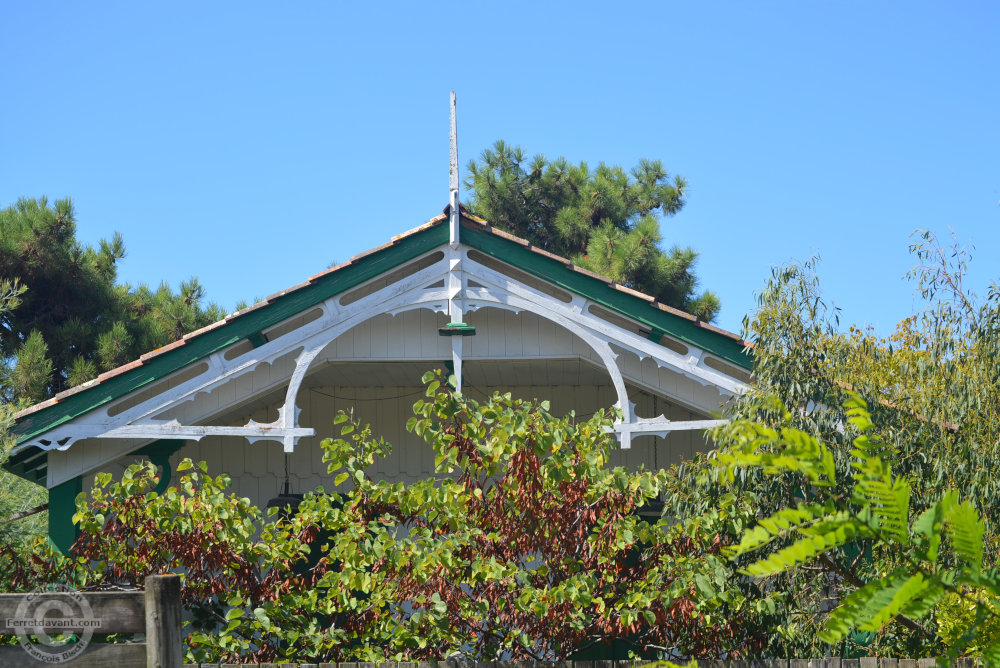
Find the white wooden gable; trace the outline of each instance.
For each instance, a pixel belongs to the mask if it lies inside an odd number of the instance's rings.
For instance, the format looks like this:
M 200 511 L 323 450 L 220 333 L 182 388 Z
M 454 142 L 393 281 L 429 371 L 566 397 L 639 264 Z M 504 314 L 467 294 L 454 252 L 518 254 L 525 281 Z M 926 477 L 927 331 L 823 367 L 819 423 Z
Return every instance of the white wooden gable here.
M 653 341 L 647 327 L 623 314 L 453 238 L 344 291 L 310 306 L 261 331 L 255 341 L 241 339 L 136 390 L 19 441 L 19 448 L 48 453 L 46 483 L 50 487 L 128 460 L 129 453 L 162 438 L 202 444 L 193 455 L 216 460 L 226 470 L 221 452 L 260 459 L 256 469 L 281 469 L 281 452 L 294 453 L 303 441 L 312 444 L 333 433 L 329 418 L 336 407 L 357 407 L 363 393 L 377 430 L 399 437 L 423 371 L 450 364 L 461 388 L 483 391 L 514 388 L 555 393 L 553 410 L 617 405 L 623 417 L 613 426 L 625 451 L 641 436 L 664 438 L 675 432 L 696 432 L 719 422 L 713 415 L 748 386 L 746 372 L 705 349 L 666 334 Z M 475 327 L 475 336 L 440 335 L 450 322 Z M 522 245 L 469 217 L 462 224 Z M 383 473 L 389 477 L 405 473 L 405 456 Z M 322 475 L 315 464 L 304 464 L 303 479 Z M 321 396 L 346 399 L 320 408 Z M 445 223 L 443 215 L 414 233 Z M 100 381 L 84 391 L 100 391 Z

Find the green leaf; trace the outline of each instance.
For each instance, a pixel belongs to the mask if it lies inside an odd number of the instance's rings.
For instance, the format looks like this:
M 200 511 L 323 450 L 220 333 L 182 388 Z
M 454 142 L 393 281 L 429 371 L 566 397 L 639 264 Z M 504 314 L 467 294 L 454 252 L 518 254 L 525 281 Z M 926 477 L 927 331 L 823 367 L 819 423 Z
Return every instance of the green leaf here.
M 912 534 L 924 538 L 925 552 L 924 558 L 928 561 L 933 562 L 937 560 L 942 531 L 946 516 L 957 501 L 957 494 L 953 491 L 947 493 L 919 516 L 912 526 Z
M 964 502 L 951 508 L 945 517 L 945 525 L 946 533 L 956 553 L 964 559 L 971 567 L 977 571 L 981 568 L 983 556 L 983 541 L 985 533 L 985 527 L 977 512 L 970 503 Z
M 874 614 L 869 610 L 869 618 L 857 627 L 862 630 L 877 631 L 881 629 L 884 624 L 894 617 L 917 596 L 925 592 L 931 586 L 922 573 L 917 573 L 908 577 L 898 576 L 890 580 L 879 590 L 874 593 L 868 604 L 868 608 L 875 608 Z
M 831 529 L 824 533 L 805 537 L 763 559 L 751 564 L 741 572 L 754 576 L 768 576 L 788 571 L 811 561 L 818 555 L 832 549 L 868 536 L 869 532 L 867 527 L 851 517 L 845 517 L 842 521 L 831 522 Z
M 800 504 L 795 508 L 789 508 L 783 509 L 771 516 L 760 520 L 757 526 L 745 532 L 739 545 L 724 549 L 724 554 L 731 557 L 736 557 L 755 550 L 769 543 L 775 538 L 784 534 L 790 529 L 795 528 L 824 516 L 828 509 L 822 506 L 814 504 Z

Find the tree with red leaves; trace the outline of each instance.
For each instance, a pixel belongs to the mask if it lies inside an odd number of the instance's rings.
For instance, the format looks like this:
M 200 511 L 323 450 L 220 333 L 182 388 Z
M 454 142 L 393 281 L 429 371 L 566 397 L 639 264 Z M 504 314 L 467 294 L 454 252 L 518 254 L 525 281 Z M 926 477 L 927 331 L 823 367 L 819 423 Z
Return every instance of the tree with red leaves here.
M 742 623 L 740 594 L 724 589 L 727 565 L 719 553 L 723 541 L 719 535 L 640 514 L 657 499 L 666 475 L 662 472 L 608 467 L 611 448 L 618 446 L 608 429 L 614 416 L 609 412 L 582 421 L 554 418 L 544 404 L 495 395 L 481 406 L 428 375 L 428 400 L 418 402 L 408 427 L 435 449 L 438 478 L 407 485 L 371 481 L 363 471 L 384 447 L 347 422 L 344 437 L 324 443 L 331 470 L 347 469 L 336 480 L 356 482 L 343 503 L 351 524 L 342 527 L 336 552 L 346 568 L 369 575 L 393 594 L 383 602 L 396 614 L 381 617 L 375 637 L 386 637 L 392 627 L 392 654 L 415 659 L 441 658 L 457 651 L 476 659 L 558 660 L 570 658 L 589 648 L 626 644 L 639 656 L 733 656 L 763 641 Z M 343 573 L 324 576 L 332 584 Z
M 561 660 L 624 648 L 641 657 L 738 657 L 763 645 L 757 625 L 745 623 L 753 605 L 727 584 L 732 576 L 720 550 L 728 542 L 715 528 L 694 522 L 676 523 L 647 514 L 665 486 L 665 472 L 610 467 L 612 412 L 600 413 L 585 421 L 551 416 L 544 402 L 524 402 L 496 394 L 482 405 L 452 390 L 441 378 L 430 376 L 426 400 L 418 402 L 408 428 L 423 437 L 436 454 L 437 476 L 411 484 L 374 481 L 367 473 L 376 458 L 388 453 L 390 446 L 342 413 L 337 419 L 342 435 L 322 442 L 336 491 L 309 493 L 294 514 L 266 517 L 247 501 L 228 492 L 229 479 L 183 462 L 179 484 L 157 495 L 155 471 L 149 465 L 131 468 L 118 483 L 100 474 L 88 498 L 80 497 L 76 518 L 83 532 L 68 557 L 38 556 L 46 578 L 68 581 L 79 587 L 136 587 L 148 573 L 184 572 L 183 600 L 194 617 L 187 640 L 189 661 L 329 661 L 434 660 L 460 654 L 471 659 Z

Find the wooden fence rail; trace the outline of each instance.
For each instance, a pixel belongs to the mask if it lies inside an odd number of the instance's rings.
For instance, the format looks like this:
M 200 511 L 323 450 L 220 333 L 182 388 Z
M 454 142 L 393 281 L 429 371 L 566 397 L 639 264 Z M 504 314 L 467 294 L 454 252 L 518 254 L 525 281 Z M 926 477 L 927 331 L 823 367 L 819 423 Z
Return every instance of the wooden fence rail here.
M 176 575 L 147 577 L 144 592 L 71 593 L 84 599 L 89 607 L 85 615 L 90 621 L 99 620 L 98 633 L 145 634 L 145 642 L 122 644 L 93 643 L 69 661 L 39 661 L 20 646 L 0 646 L 0 668 L 37 668 L 44 665 L 56 665 L 71 668 L 244 668 L 255 665 L 264 668 L 634 668 L 651 662 L 613 661 L 523 662 L 503 661 L 483 662 L 460 660 L 432 662 L 385 662 L 222 664 L 214 663 L 184 664 L 181 628 L 180 578 Z M 71 610 L 75 599 L 66 599 L 67 594 L 49 596 L 28 594 L 0 594 L 0 635 L 14 635 L 18 629 L 18 618 L 28 612 L 31 618 L 44 618 L 43 630 L 54 633 L 85 632 L 82 626 L 62 625 L 66 617 L 75 617 L 80 612 Z M 806 659 L 730 660 L 701 660 L 698 666 L 706 668 L 934 668 L 937 664 L 935 658 L 901 659 L 868 657 L 857 659 L 826 658 Z M 975 659 L 959 659 L 955 663 L 956 668 L 972 668 L 982 664 Z
M 22 646 L 0 645 L 0 668 L 37 668 L 44 665 L 64 666 L 68 668 L 179 668 L 183 665 L 183 649 L 181 631 L 180 577 L 175 575 L 147 577 L 144 591 L 127 592 L 0 594 L 0 635 L 15 635 L 19 629 L 30 634 L 32 630 L 41 630 L 47 633 L 73 633 L 86 636 L 88 630 L 100 634 L 121 633 L 126 634 L 145 633 L 145 642 L 124 644 L 88 643 L 82 651 L 67 660 L 62 660 L 60 652 L 72 653 L 72 646 L 66 645 L 60 648 L 34 645 L 35 652 L 30 652 Z M 25 615 L 43 621 L 39 628 L 30 625 L 26 630 L 21 626 Z

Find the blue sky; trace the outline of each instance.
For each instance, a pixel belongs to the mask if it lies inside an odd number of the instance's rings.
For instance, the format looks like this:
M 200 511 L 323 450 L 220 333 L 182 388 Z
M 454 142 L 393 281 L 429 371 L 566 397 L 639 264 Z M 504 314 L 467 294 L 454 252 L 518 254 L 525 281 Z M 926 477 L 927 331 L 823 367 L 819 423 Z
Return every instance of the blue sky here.
M 448 92 L 458 93 L 460 159 L 463 164 L 500 138 L 529 152 L 632 167 L 641 157 L 656 158 L 691 182 L 687 208 L 662 224 L 666 244 L 690 245 L 700 252 L 699 276 L 723 300 L 718 325 L 736 331 L 774 265 L 819 255 L 824 295 L 842 308 L 841 321 L 869 324 L 885 334 L 915 307 L 914 290 L 902 277 L 915 261 L 907 252 L 911 231 L 922 227 L 976 246 L 969 283 L 982 292 L 1000 273 L 1000 9 L 997 3 L 739 2 L 573 3 L 567 2 L 492 3 L 2 3 L 0 65 L 4 94 L 0 110 L 0 206 L 24 196 L 73 197 L 80 237 L 90 243 L 122 231 L 128 250 L 119 278 L 135 283 L 199 277 L 212 299 L 231 309 L 239 299 L 267 295 L 420 224 L 441 211 L 448 197 Z

